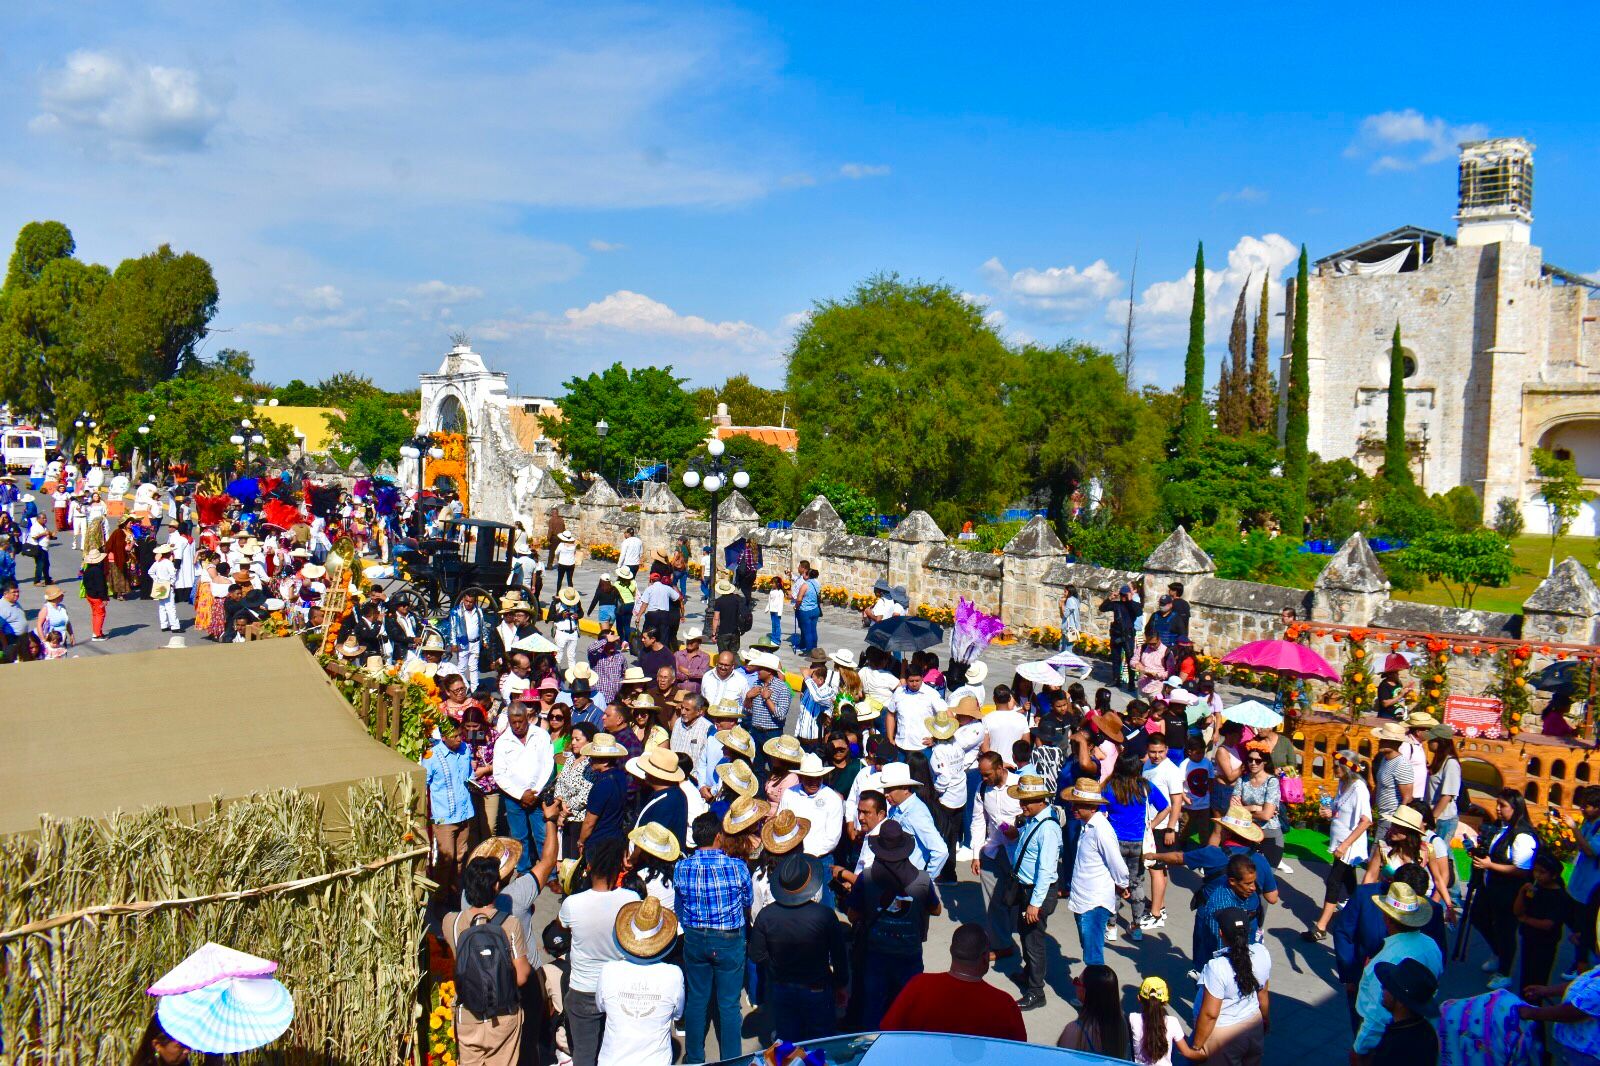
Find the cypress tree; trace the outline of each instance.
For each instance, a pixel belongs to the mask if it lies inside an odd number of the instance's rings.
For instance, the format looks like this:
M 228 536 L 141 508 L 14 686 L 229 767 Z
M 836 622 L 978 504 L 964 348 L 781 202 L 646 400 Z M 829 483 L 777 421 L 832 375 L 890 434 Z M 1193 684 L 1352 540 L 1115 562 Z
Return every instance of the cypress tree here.
M 1205 359 L 1204 355 L 1205 307 L 1205 270 L 1202 244 L 1198 244 L 1194 272 L 1194 288 L 1188 347 L 1186 353 L 1179 440 L 1180 450 L 1186 454 L 1195 454 L 1203 443 L 1210 427 L 1210 420 L 1205 401 Z
M 1290 377 L 1288 386 L 1284 470 L 1288 491 L 1288 501 L 1282 524 L 1284 533 L 1301 537 L 1308 505 L 1309 455 L 1308 281 L 1309 269 L 1307 250 L 1302 244 L 1295 285 L 1291 353 Z
M 1216 429 L 1225 436 L 1238 437 L 1250 431 L 1250 379 L 1246 353 L 1249 338 L 1245 304 L 1248 287 L 1248 280 L 1240 292 L 1231 326 L 1228 344 L 1231 360 L 1223 365 L 1222 380 L 1228 385 L 1225 391 L 1219 387 L 1216 417 Z
M 1250 386 L 1249 390 L 1251 427 L 1253 431 L 1277 434 L 1277 390 L 1270 364 L 1269 337 L 1270 274 L 1264 278 L 1257 314 L 1253 343 Z
M 1409 455 L 1406 439 L 1406 400 L 1404 384 L 1404 351 L 1401 340 L 1401 328 L 1397 321 L 1392 340 L 1388 387 L 1386 436 L 1382 477 L 1390 486 L 1401 489 L 1414 487 L 1414 481 L 1409 465 Z

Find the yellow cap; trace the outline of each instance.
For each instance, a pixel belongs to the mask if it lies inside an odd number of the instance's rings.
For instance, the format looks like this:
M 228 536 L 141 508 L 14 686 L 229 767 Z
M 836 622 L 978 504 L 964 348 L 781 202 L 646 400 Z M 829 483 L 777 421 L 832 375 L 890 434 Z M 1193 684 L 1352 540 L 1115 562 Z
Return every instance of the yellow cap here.
M 1161 977 L 1148 977 L 1141 983 L 1138 994 L 1141 999 L 1152 999 L 1165 1004 L 1170 1002 L 1170 995 L 1167 983 Z

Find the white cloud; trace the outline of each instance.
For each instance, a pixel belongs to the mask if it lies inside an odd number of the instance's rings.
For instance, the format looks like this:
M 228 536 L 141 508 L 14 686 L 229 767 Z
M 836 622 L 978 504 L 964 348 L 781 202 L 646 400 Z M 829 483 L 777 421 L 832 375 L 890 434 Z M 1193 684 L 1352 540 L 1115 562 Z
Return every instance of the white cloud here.
M 364 308 L 353 308 L 346 311 L 322 314 L 308 314 L 298 315 L 286 322 L 248 322 L 240 325 L 238 329 L 269 337 L 299 336 L 329 331 L 349 332 L 362 330 L 367 324 L 367 314 Z
M 888 176 L 891 172 L 891 166 L 884 164 L 866 164 L 853 162 L 842 165 L 838 172 L 841 177 L 852 180 L 858 180 L 867 178 Z
M 644 335 L 694 337 L 747 346 L 769 341 L 765 331 L 743 321 L 714 322 L 696 315 L 681 315 L 668 306 L 645 295 L 627 290 L 620 290 L 582 308 L 567 309 L 562 316 L 566 327 L 572 330 L 608 329 Z
M 344 304 L 343 294 L 339 288 L 330 284 L 324 284 L 303 291 L 300 295 L 303 304 L 313 310 L 326 312 L 339 310 Z
M 590 239 L 588 243 L 589 250 L 599 253 L 608 253 L 621 250 L 625 248 L 625 244 L 608 242 L 600 239 Z
M 444 305 L 457 304 L 479 299 L 484 295 L 483 290 L 477 287 L 468 285 L 454 285 L 435 279 L 413 286 L 409 291 L 411 296 L 416 300 L 436 305 Z
M 805 172 L 796 172 L 782 176 L 778 183 L 780 187 L 789 188 L 800 188 L 816 186 L 817 182 L 814 176 Z
M 1009 318 L 1005 311 L 996 307 L 984 314 L 983 318 L 984 322 L 994 329 L 1002 329 L 1009 323 Z
M 1238 189 L 1220 194 L 1217 199 L 1218 203 L 1234 202 L 1251 203 L 1263 202 L 1269 198 L 1266 191 L 1258 187 L 1250 185 L 1245 185 Z
M 63 66 L 45 73 L 40 84 L 40 111 L 28 124 L 35 132 L 71 134 L 100 150 L 143 157 L 155 157 L 201 150 L 223 114 L 222 97 L 193 70 L 133 62 L 106 52 L 78 51 L 68 56 Z
M 985 279 L 1005 297 L 1020 306 L 1054 318 L 1067 318 L 1079 315 L 1111 297 L 1122 288 L 1122 279 L 1102 258 L 1081 269 L 1075 266 L 1021 269 L 1011 274 L 998 258 L 991 258 L 979 268 Z
M 813 312 L 809 309 L 787 313 L 780 321 L 780 330 L 787 332 L 795 332 L 802 328 L 810 322 Z
M 1208 344 L 1225 339 L 1241 287 L 1250 284 L 1253 293 L 1246 301 L 1251 304 L 1264 276 L 1270 280 L 1271 306 L 1281 307 L 1283 287 L 1277 279 L 1284 269 L 1298 258 L 1298 248 L 1282 235 L 1270 233 L 1260 237 L 1244 235 L 1227 254 L 1226 266 L 1220 269 L 1206 268 L 1204 282 Z M 1186 337 L 1194 290 L 1194 271 L 1192 266 L 1180 279 L 1153 283 L 1142 292 L 1135 308 L 1136 344 L 1141 342 L 1159 348 L 1181 342 Z M 1125 325 L 1129 303 L 1125 298 L 1113 301 L 1106 307 L 1105 322 L 1113 327 Z
M 1481 139 L 1487 136 L 1487 127 L 1479 123 L 1452 125 L 1440 116 L 1428 117 L 1413 108 L 1370 115 L 1362 120 L 1356 138 L 1345 151 L 1346 158 L 1372 158 L 1369 168 L 1372 172 L 1409 170 L 1455 158 L 1459 144 L 1464 141 Z

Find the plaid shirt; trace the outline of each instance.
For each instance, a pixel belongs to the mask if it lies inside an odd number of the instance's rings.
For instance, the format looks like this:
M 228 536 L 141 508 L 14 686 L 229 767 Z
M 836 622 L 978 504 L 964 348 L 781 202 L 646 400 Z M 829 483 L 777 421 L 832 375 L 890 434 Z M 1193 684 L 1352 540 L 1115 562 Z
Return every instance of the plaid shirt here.
M 753 902 L 752 880 L 747 864 L 716 848 L 701 848 L 676 864 L 673 877 L 676 900 L 675 909 L 681 924 L 687 928 L 728 931 L 744 929 L 746 922 L 746 914 Z

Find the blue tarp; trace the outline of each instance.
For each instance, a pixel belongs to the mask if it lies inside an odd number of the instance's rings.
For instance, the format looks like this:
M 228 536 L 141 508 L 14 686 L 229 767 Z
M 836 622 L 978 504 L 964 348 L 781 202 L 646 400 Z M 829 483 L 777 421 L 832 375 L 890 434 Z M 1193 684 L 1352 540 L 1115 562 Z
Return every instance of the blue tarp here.
M 1324 539 L 1313 539 L 1303 544 L 1299 550 L 1304 553 L 1323 554 L 1331 555 L 1336 553 L 1343 543 Z M 1369 547 L 1377 554 L 1406 548 L 1406 542 L 1378 537 L 1368 538 Z
M 639 472 L 629 479 L 631 483 L 639 483 L 653 480 L 659 475 L 666 472 L 667 468 L 666 464 L 656 464 Z

